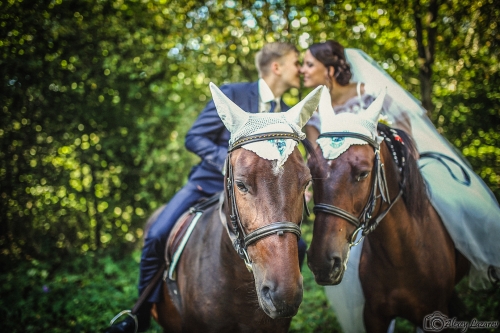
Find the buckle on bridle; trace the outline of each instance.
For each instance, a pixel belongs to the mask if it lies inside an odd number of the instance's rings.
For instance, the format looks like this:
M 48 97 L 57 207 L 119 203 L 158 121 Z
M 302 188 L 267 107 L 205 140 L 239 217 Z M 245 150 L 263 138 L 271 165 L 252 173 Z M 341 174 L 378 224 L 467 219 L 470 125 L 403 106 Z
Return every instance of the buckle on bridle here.
M 361 225 L 357 228 L 356 228 L 352 235 L 349 243 L 349 247 L 352 247 L 357 245 L 363 240 L 366 235 L 364 232 L 364 225 Z M 360 231 L 362 232 L 361 235 L 361 236 L 357 242 L 356 239 Z

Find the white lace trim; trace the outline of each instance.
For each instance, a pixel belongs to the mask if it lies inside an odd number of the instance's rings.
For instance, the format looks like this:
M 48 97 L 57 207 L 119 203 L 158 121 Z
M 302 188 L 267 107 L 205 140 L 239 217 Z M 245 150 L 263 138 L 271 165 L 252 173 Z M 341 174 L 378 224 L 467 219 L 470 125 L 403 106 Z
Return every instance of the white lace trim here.
M 375 139 L 377 136 L 376 128 L 374 124 L 361 116 L 357 114 L 349 113 L 340 113 L 334 117 L 332 121 L 328 122 L 323 122 L 321 133 L 334 132 L 349 132 L 356 133 L 368 136 Z M 332 160 L 338 158 L 343 153 L 348 150 L 350 146 L 355 144 L 360 145 L 368 144 L 366 141 L 359 139 L 347 137 L 326 137 L 320 138 L 317 141 L 321 148 L 325 159 Z
M 339 157 L 343 153 L 348 150 L 351 145 L 361 145 L 368 144 L 367 142 L 359 139 L 351 138 L 323 137 L 325 138 L 319 138 L 317 141 L 322 150 L 324 158 L 328 160 L 333 160 Z
M 301 140 L 305 138 L 305 135 L 297 124 L 289 122 L 285 116 L 286 113 L 260 113 L 256 114 L 248 114 L 248 118 L 246 121 L 245 125 L 238 129 L 235 133 L 231 133 L 229 144 L 236 142 L 240 138 L 255 134 L 270 132 L 291 132 L 297 134 Z
M 297 145 L 296 141 L 292 139 L 268 139 L 270 140 L 259 141 L 243 145 L 242 148 L 246 149 L 255 153 L 261 158 L 269 160 L 276 160 L 276 170 L 280 169 L 284 164 L 289 156 L 294 150 Z M 263 127 L 261 129 L 249 134 L 249 135 L 273 132 L 290 132 L 291 129 L 289 124 L 274 124 Z M 301 137 L 305 135 L 301 131 L 297 132 L 293 131 Z
M 292 153 L 296 146 L 297 142 L 291 139 L 272 139 L 270 140 L 251 143 L 243 146 L 246 149 L 254 152 L 260 157 L 264 159 L 271 160 L 277 160 L 276 168 L 281 168 L 287 160 L 288 156 Z

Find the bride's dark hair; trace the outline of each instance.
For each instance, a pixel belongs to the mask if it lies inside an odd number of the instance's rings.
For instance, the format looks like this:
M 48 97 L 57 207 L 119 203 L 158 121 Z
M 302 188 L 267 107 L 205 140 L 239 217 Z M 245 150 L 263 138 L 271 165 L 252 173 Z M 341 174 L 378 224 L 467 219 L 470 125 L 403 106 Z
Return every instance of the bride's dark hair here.
M 345 57 L 344 48 L 341 44 L 333 40 L 329 40 L 325 42 L 312 44 L 309 48 L 309 50 L 314 57 L 323 64 L 326 68 L 333 67 L 335 74 L 334 73 L 335 78 L 340 85 L 344 86 L 348 84 L 352 76 L 350 66 L 347 62 Z

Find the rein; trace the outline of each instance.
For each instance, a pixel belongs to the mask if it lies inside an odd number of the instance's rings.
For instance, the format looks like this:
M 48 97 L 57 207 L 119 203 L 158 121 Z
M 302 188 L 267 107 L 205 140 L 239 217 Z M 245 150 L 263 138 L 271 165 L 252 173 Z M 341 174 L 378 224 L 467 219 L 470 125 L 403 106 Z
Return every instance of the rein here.
M 375 140 L 368 136 L 357 133 L 349 132 L 330 132 L 321 134 L 318 138 L 325 137 L 349 137 L 363 140 L 369 144 L 374 148 L 375 157 L 374 168 L 374 176 L 372 179 L 370 194 L 368 200 L 358 218 L 344 209 L 324 203 L 319 203 L 314 206 L 313 210 L 315 213 L 322 212 L 342 218 L 356 227 L 349 241 L 349 247 L 359 244 L 364 237 L 375 229 L 383 218 L 384 218 L 393 206 L 402 196 L 406 180 L 404 173 L 403 175 L 404 165 L 404 158 L 398 159 L 397 153 L 392 143 L 393 141 L 384 131 L 380 131 L 385 140 L 391 143 L 389 148 L 397 165 L 399 166 L 402 180 L 399 185 L 399 191 L 395 198 L 391 199 L 389 195 L 384 166 L 380 158 L 380 144 Z M 388 202 L 389 206 L 376 217 L 372 219 L 372 215 L 375 209 L 376 203 L 381 196 L 384 202 Z M 358 241 L 355 240 L 361 231 L 361 236 Z M 377 190 L 381 194 L 377 196 Z
M 228 150 L 228 155 L 225 162 L 227 179 L 226 196 L 229 200 L 230 204 L 230 212 L 231 228 L 227 227 L 235 249 L 239 256 L 243 259 L 248 270 L 252 273 L 252 264 L 247 251 L 247 247 L 261 239 L 274 234 L 281 236 L 286 232 L 294 233 L 299 239 L 301 235 L 300 223 L 298 224 L 287 221 L 274 222 L 270 224 L 261 227 L 247 234 L 245 231 L 240 218 L 236 202 L 234 183 L 234 179 L 233 168 L 230 160 L 231 152 L 249 143 L 273 139 L 292 139 L 298 142 L 300 141 L 299 136 L 294 133 L 280 132 L 274 133 L 266 133 L 253 135 L 239 139 L 230 146 Z

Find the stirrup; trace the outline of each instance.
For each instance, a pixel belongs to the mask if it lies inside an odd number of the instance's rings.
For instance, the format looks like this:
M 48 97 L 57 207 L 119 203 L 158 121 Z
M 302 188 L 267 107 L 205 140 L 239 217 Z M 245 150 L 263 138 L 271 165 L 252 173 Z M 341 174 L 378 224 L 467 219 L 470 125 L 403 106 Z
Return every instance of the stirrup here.
M 496 270 L 494 266 L 490 265 L 488 268 L 488 277 L 490 281 L 495 287 L 500 286 L 500 278 L 497 274 Z
M 134 333 L 137 333 L 138 331 L 138 320 L 136 315 L 131 313 L 133 312 L 130 310 L 123 310 L 117 314 L 110 322 L 110 326 L 113 325 L 115 321 L 123 315 L 126 314 L 134 319 L 135 329 Z

